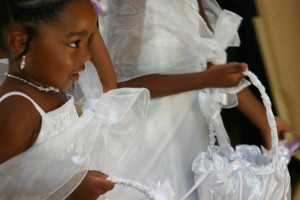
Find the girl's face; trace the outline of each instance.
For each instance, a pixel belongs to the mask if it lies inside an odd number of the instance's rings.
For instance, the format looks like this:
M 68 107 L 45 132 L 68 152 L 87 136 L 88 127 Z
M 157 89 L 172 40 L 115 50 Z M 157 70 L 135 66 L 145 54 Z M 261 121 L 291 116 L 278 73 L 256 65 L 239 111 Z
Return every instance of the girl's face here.
M 96 23 L 97 17 L 93 7 L 89 0 L 77 0 L 75 1 L 71 1 L 61 13 L 60 22 L 53 25 L 42 25 L 38 30 L 38 36 L 32 39 L 28 53 L 26 55 L 26 66 L 24 70 L 30 77 L 43 84 L 50 85 L 65 90 L 69 88 L 74 80 L 76 82 L 79 78 L 78 72 L 84 70 L 84 62 L 90 59 L 91 56 L 88 47 L 89 39 L 96 28 Z

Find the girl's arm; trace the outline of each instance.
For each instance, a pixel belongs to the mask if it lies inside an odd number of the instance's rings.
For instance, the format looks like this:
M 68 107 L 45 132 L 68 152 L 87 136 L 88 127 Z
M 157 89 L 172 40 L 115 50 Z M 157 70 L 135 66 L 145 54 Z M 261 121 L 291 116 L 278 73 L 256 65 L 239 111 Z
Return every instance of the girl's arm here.
M 117 85 L 117 82 L 115 73 L 112 62 L 103 40 L 100 34 L 99 29 L 96 29 L 91 38 L 91 40 L 89 46 L 92 56 L 91 60 L 94 65 L 95 66 L 101 81 L 104 93 L 112 89 L 115 89 Z
M 210 67 L 207 71 L 187 74 L 165 75 L 155 74 L 142 76 L 128 81 L 118 83 L 118 88 L 123 87 L 143 87 L 149 89 L 152 98 L 165 96 L 188 91 L 201 89 L 209 87 L 231 87 L 237 85 L 240 80 L 244 77 L 242 73 L 247 67 L 247 65 L 243 63 L 227 63 L 227 64 Z
M 20 154 L 26 151 L 34 142 L 38 134 L 41 123 L 41 118 L 40 114 L 36 110 L 32 103 L 22 97 L 14 96 L 4 100 L 0 104 L 0 160 L 0 164 L 15 156 Z
M 253 94 L 248 88 L 245 88 L 245 89 L 238 93 L 238 99 L 239 103 L 238 108 L 257 128 L 261 131 L 265 145 L 266 148 L 270 149 L 271 147 L 271 141 L 270 128 L 267 120 L 266 113 L 265 109 L 262 103 L 259 101 L 257 99 Z M 274 117 L 277 124 L 277 127 L 278 133 L 285 132 L 290 132 L 291 128 L 284 122 L 278 117 Z
M 4 100 L 0 104 L 0 164 L 28 150 L 34 143 L 38 135 L 40 129 L 41 123 L 41 116 L 31 102 L 24 98 L 18 96 L 14 96 Z M 93 200 L 97 199 L 101 195 L 112 189 L 115 186 L 112 182 L 105 180 L 108 176 L 98 171 L 88 171 L 84 179 L 72 193 L 67 199 L 70 200 L 82 199 L 89 200 Z
M 253 94 L 247 87 L 246 89 L 245 89 L 238 93 L 238 97 L 239 105 L 238 107 L 241 112 L 261 131 L 262 135 L 265 145 L 266 148 L 270 149 L 271 147 L 271 143 L 270 130 L 267 119 L 264 106 L 263 105 Z M 275 117 L 275 118 L 277 125 L 278 132 L 290 132 L 291 128 L 284 122 L 279 117 Z M 206 22 L 208 27 L 213 31 L 207 18 L 205 14 L 204 9 L 202 4 L 202 0 L 198 0 L 199 7 L 201 16 L 205 21 Z

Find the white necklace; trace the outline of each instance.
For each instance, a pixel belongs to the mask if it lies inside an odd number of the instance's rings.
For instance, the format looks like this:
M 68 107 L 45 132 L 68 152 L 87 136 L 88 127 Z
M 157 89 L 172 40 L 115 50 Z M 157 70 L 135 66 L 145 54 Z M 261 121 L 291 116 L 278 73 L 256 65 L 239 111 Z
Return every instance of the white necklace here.
M 5 73 L 4 72 L 5 76 L 15 79 L 16 79 L 28 84 L 29 85 L 34 87 L 42 91 L 50 92 L 54 91 L 52 92 L 58 93 L 59 91 L 59 89 L 52 86 L 44 87 L 36 85 L 35 84 L 24 79 L 10 74 L 6 72 Z

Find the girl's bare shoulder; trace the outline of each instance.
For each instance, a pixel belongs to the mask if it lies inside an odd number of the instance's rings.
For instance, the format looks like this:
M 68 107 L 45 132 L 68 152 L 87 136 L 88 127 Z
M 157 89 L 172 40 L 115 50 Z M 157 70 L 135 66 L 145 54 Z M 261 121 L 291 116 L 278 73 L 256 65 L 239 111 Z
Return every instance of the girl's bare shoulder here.
M 41 123 L 41 118 L 40 114 L 36 109 L 32 102 L 26 98 L 22 96 L 17 95 L 13 95 L 3 99 L 0 103 L 0 163 L 1 163 L 27 150 L 32 144 L 33 135 L 39 132 L 39 130 Z

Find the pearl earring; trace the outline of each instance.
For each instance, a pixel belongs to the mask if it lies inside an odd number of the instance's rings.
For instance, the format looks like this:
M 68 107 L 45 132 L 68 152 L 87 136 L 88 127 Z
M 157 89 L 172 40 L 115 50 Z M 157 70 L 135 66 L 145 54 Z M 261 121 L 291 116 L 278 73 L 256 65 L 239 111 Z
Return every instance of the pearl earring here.
M 26 65 L 25 60 L 26 56 L 24 55 L 23 54 L 22 59 L 20 66 L 20 68 L 22 71 L 25 67 L 25 63 Z

